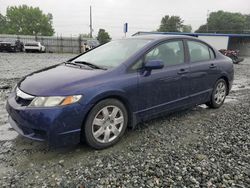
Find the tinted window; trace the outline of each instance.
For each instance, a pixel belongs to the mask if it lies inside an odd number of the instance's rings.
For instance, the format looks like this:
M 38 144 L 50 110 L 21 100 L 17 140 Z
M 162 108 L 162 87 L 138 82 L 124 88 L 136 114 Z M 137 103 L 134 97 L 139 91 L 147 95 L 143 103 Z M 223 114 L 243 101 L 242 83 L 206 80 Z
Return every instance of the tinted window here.
M 181 41 L 170 41 L 172 42 L 167 42 L 160 45 L 151 50 L 150 52 L 146 54 L 145 59 L 145 61 L 154 60 L 161 60 L 163 61 L 165 66 L 174 65 L 184 63 L 184 51 L 183 42 Z
M 191 62 L 203 61 L 210 60 L 210 56 L 209 47 L 206 45 L 202 43 L 194 41 L 188 41 L 188 45 L 190 57 Z

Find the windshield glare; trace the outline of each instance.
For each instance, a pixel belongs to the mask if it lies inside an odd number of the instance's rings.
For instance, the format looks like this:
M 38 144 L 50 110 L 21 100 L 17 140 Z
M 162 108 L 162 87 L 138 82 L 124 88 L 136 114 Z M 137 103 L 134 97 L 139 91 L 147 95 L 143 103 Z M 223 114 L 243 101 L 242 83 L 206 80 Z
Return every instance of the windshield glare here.
M 111 68 L 119 66 L 122 63 L 134 54 L 141 48 L 145 46 L 146 44 L 150 42 L 150 40 L 142 39 L 128 39 L 124 40 L 120 40 L 112 41 L 88 52 L 73 60 L 75 61 L 72 62 L 82 61 L 94 64 L 103 67 Z

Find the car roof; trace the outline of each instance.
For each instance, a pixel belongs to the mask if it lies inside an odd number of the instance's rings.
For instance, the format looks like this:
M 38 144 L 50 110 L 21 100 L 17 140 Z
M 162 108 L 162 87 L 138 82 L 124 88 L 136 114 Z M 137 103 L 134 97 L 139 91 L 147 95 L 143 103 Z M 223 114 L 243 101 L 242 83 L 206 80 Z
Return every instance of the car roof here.
M 34 41 L 27 41 L 26 44 L 36 44 L 40 42 Z
M 171 35 L 155 34 L 156 35 L 152 34 L 145 34 L 141 35 L 136 35 L 130 38 L 146 39 L 151 40 L 158 40 L 167 39 L 182 38 L 193 39 L 197 37 L 188 36 L 178 35 Z

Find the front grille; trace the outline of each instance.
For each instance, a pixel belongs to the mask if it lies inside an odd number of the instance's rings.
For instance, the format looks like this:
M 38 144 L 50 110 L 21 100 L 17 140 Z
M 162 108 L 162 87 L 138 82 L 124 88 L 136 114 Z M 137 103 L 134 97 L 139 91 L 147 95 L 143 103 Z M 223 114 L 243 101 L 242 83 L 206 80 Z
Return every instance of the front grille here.
M 24 99 L 20 97 L 16 96 L 16 102 L 22 106 L 26 106 L 31 105 L 29 104 L 33 101 L 29 99 Z

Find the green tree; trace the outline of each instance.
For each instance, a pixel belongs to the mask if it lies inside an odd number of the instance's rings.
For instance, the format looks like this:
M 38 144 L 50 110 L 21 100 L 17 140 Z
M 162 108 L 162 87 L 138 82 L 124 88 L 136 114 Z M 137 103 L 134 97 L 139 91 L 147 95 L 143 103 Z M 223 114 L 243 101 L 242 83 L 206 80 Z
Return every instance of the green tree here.
M 36 7 L 35 8 L 26 6 L 27 5 L 23 5 L 21 6 L 16 6 L 8 7 L 6 13 L 6 22 L 7 20 L 6 27 L 6 33 L 9 34 L 13 34 L 34 35 L 41 35 L 50 36 L 54 34 L 54 30 L 52 26 L 52 21 L 53 17 L 50 13 L 46 15 L 40 9 Z
M 245 28 L 245 33 L 250 33 L 250 14 L 246 15 L 245 16 L 246 21 Z
M 97 39 L 100 43 L 101 44 L 103 44 L 109 42 L 111 39 L 110 35 L 108 34 L 109 33 L 104 30 L 106 29 L 99 29 Z
M 213 12 L 210 14 L 206 24 L 202 25 L 196 32 L 204 32 L 223 33 L 240 33 L 244 32 L 245 29 L 247 29 L 247 21 L 248 17 L 247 16 L 240 13 L 235 13 L 220 11 L 216 11 L 218 12 Z
M 6 17 L 4 17 L 1 13 L 0 16 L 0 34 L 5 34 L 6 32 Z
M 192 26 L 190 25 L 183 25 L 182 29 L 182 33 L 183 32 L 191 33 L 192 31 Z
M 203 24 L 205 25 L 201 25 L 198 30 L 194 31 L 197 33 L 204 33 L 208 32 L 208 29 L 207 24 Z
M 183 20 L 178 16 L 171 16 L 167 15 L 162 18 L 160 26 L 158 30 L 160 32 L 180 32 L 183 26 Z

